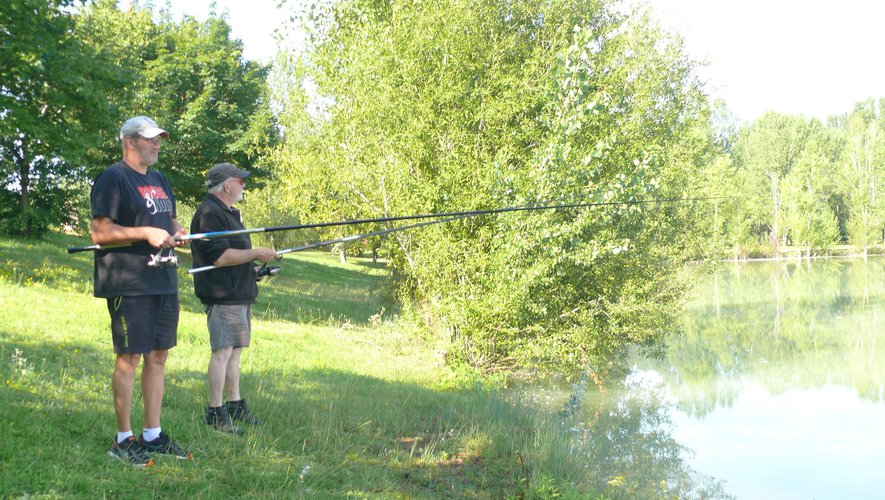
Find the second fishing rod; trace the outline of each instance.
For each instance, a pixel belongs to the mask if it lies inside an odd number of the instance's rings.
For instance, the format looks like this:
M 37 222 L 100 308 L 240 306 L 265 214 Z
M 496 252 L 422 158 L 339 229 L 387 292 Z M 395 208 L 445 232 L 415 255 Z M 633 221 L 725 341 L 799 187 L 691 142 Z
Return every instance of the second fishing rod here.
M 303 251 L 339 243 L 346 243 L 375 236 L 379 236 L 426 226 L 444 223 L 467 218 L 467 214 L 462 216 L 442 218 L 408 225 L 389 228 L 366 233 L 311 243 L 291 248 L 276 251 L 276 255 L 280 258 L 286 254 Z M 219 268 L 220 266 L 211 265 L 189 269 L 187 274 L 194 274 Z M 274 270 L 279 270 L 277 266 L 268 267 L 266 262 L 259 272 L 259 277 L 262 276 L 262 271 L 266 275 L 275 274 Z
M 226 237 L 239 235 L 340 226 L 413 220 L 433 218 L 437 219 L 469 217 L 487 214 L 498 214 L 502 213 L 590 207 L 636 205 L 659 203 L 688 202 L 711 199 L 704 197 L 696 198 L 669 198 L 645 200 L 612 201 L 608 202 L 543 203 L 488 209 L 457 211 L 358 219 L 257 228 L 250 228 L 237 230 L 210 232 L 176 236 L 176 241 L 188 241 Z M 68 247 L 67 252 L 73 253 L 123 247 L 133 245 L 129 243 L 120 245 L 92 245 L 76 247 Z

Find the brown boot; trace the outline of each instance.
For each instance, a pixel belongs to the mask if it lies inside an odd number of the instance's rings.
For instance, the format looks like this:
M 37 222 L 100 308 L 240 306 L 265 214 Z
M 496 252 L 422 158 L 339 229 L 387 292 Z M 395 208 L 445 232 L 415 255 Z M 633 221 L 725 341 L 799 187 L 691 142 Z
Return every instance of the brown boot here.
M 206 424 L 222 432 L 238 435 L 243 433 L 242 429 L 233 425 L 227 407 L 223 405 L 219 407 L 206 407 L 205 420 Z
M 245 399 L 242 399 L 237 401 L 229 401 L 227 404 L 227 409 L 231 419 L 244 422 L 253 425 L 259 426 L 264 424 L 263 420 L 252 415 L 247 406 Z

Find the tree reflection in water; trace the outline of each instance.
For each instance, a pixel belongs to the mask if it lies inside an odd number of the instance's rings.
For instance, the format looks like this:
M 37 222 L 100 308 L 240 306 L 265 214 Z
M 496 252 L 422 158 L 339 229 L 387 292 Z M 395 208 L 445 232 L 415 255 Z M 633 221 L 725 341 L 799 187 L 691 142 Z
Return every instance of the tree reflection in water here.
M 885 258 L 871 258 L 867 260 L 820 260 L 812 263 L 791 261 L 761 262 L 721 265 L 713 269 L 710 279 L 699 281 L 694 299 L 688 303 L 680 334 L 669 337 L 666 355 L 656 360 L 638 361 L 641 365 L 664 375 L 668 386 L 680 401 L 680 408 L 693 417 L 702 418 L 719 408 L 732 407 L 747 380 L 760 383 L 774 396 L 795 389 L 814 390 L 829 384 L 851 387 L 865 400 L 880 404 L 885 398 L 885 365 L 880 361 L 885 353 L 885 329 L 880 325 L 885 312 Z
M 718 410 L 734 407 L 749 382 L 760 386 L 773 397 L 795 391 L 814 392 L 833 386 L 853 389 L 860 400 L 879 406 L 885 399 L 885 330 L 882 326 L 885 308 L 885 258 L 871 258 L 867 261 L 843 260 L 758 262 L 720 266 L 711 270 L 710 280 L 701 280 L 682 320 L 681 331 L 672 333 L 661 356 L 655 359 L 639 356 L 629 359 L 639 374 L 659 374 L 657 380 L 633 374 L 619 387 L 607 386 L 608 391 L 600 392 L 591 380 L 582 380 L 570 388 L 561 388 L 546 395 L 548 405 L 569 436 L 571 458 L 578 457 L 582 480 L 589 481 L 602 496 L 620 498 L 729 498 L 723 480 L 728 478 L 736 492 L 761 479 L 745 471 L 723 471 L 720 479 L 702 475 L 690 467 L 693 451 L 675 440 L 672 419 L 679 412 L 699 420 Z M 764 423 L 742 427 L 747 442 L 757 437 L 745 429 L 765 429 L 765 433 L 791 431 L 775 412 Z M 828 441 L 817 435 L 813 440 L 835 454 L 853 445 L 849 442 Z M 861 464 L 855 477 L 874 485 L 875 464 L 868 470 Z M 754 463 L 770 457 L 754 456 L 752 451 L 745 457 L 728 456 L 729 463 Z M 856 430 L 877 442 L 877 428 Z M 838 489 L 841 476 L 823 484 Z M 845 414 L 845 421 L 849 421 L 862 413 Z M 824 470 L 812 469 L 805 474 L 826 474 Z M 833 457 L 821 453 L 820 464 Z M 836 427 L 829 435 L 842 436 Z
M 584 378 L 572 386 L 572 394 L 559 416 L 570 430 L 572 455 L 588 458 L 584 466 L 591 479 L 606 496 L 617 498 L 733 498 L 725 492 L 721 481 L 695 472 L 687 465 L 687 458 L 692 452 L 677 442 L 671 435 L 672 430 L 670 416 L 675 403 L 664 398 L 666 391 L 661 382 L 639 376 L 631 376 L 616 390 L 599 391 Z

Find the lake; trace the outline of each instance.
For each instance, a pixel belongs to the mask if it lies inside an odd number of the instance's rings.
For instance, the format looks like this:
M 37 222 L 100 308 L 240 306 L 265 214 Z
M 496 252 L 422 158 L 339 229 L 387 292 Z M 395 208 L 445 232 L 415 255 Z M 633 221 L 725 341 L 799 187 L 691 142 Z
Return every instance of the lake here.
M 670 336 L 664 354 L 656 359 L 636 355 L 631 374 L 620 388 L 608 388 L 604 395 L 585 380 L 573 386 L 563 414 L 570 417 L 576 452 L 590 457 L 589 465 L 618 497 L 679 496 L 683 498 L 798 499 L 885 498 L 885 406 L 883 388 L 885 357 L 885 257 L 862 260 L 807 260 L 724 263 L 701 275 L 684 312 L 681 331 Z

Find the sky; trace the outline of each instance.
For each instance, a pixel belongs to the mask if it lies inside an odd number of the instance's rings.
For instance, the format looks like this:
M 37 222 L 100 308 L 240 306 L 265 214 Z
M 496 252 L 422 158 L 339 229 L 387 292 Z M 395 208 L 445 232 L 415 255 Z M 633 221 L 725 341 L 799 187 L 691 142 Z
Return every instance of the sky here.
M 744 123 L 755 120 L 768 110 L 822 119 L 851 111 L 855 103 L 871 98 L 885 97 L 885 65 L 881 61 L 880 50 L 885 49 L 885 30 L 878 25 L 885 16 L 885 2 L 870 0 L 651 0 L 647 2 L 663 25 L 681 35 L 691 56 L 707 63 L 699 72 L 710 96 L 723 100 L 739 122 Z M 227 11 L 233 37 L 243 40 L 245 58 L 269 62 L 277 48 L 273 33 L 285 16 L 275 7 L 281 0 L 215 0 L 218 12 Z M 173 15 L 178 20 L 184 12 L 201 20 L 207 17 L 211 0 L 171 0 Z

